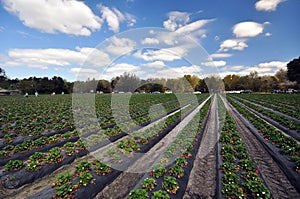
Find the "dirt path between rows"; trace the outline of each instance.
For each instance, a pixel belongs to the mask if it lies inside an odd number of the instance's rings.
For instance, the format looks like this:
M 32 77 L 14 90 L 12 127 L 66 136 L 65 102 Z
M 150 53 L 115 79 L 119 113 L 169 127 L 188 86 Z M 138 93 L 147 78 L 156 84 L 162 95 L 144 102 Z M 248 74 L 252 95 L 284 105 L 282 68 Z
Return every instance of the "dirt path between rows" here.
M 209 98 L 208 98 L 203 102 L 191 113 L 187 116 L 170 132 L 159 142 L 155 145 L 146 153 L 124 172 L 115 180 L 109 185 L 104 188 L 96 197 L 97 199 L 101 199 L 105 198 L 110 199 L 110 198 L 117 199 L 124 199 L 144 175 L 146 171 L 150 169 L 153 164 L 164 152 L 177 136 L 183 129 L 195 116 L 203 106 Z
M 216 165 L 217 157 L 217 151 L 216 146 L 218 139 L 218 118 L 217 109 L 218 111 L 217 102 L 217 96 L 214 96 L 211 108 L 211 112 L 208 118 L 208 122 L 205 128 L 203 136 L 194 164 L 192 171 L 191 171 L 186 191 L 183 197 L 184 199 L 199 198 L 214 198 L 216 193 L 217 181 L 216 177 L 217 175 L 217 163 Z
M 263 146 L 243 123 L 240 117 L 233 111 L 233 107 L 229 105 L 229 103 L 223 97 L 222 99 L 230 115 L 236 123 L 237 128 L 242 138 L 243 142 L 244 142 L 249 153 L 256 163 L 266 183 L 269 188 L 273 198 L 277 199 L 289 199 L 294 198 L 292 199 L 300 198 L 299 194 L 289 181 L 283 171 L 282 171 L 274 160 L 265 149 Z

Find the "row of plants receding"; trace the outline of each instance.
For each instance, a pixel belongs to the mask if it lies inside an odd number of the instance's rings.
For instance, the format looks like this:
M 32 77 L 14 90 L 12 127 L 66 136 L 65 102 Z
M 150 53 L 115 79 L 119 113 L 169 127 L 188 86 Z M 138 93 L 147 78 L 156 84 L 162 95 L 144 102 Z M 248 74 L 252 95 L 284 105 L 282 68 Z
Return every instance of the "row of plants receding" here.
M 275 113 L 271 111 L 265 109 L 254 105 L 248 102 L 244 101 L 239 98 L 234 98 L 236 99 L 241 103 L 252 109 L 253 109 L 266 116 L 276 121 L 282 125 L 292 130 L 297 130 L 300 134 L 300 123 L 298 123 L 283 116 Z
M 38 149 L 43 147 L 49 144 L 54 144 L 70 138 L 78 136 L 78 133 L 76 129 L 75 130 L 66 132 L 67 133 L 61 134 L 56 134 L 54 135 L 49 137 L 43 136 L 35 140 L 27 140 L 23 142 L 20 144 L 13 146 L 15 145 L 7 145 L 1 150 L 0 151 L 0 158 L 6 158 L 11 156 L 16 153 L 25 153 L 33 149 Z
M 67 138 L 78 136 L 77 130 L 73 130 L 72 132 L 67 132 L 62 135 L 58 134 L 49 137 L 43 136 L 35 140 L 27 140 L 22 143 L 15 146 L 11 145 L 5 146 L 0 152 L 0 158 L 6 158 L 11 156 L 15 153 L 26 152 L 32 149 L 40 148 L 48 144 L 51 144 L 59 142 L 64 139 L 69 139 Z M 119 135 L 122 131 L 119 125 L 115 125 L 110 128 L 100 130 L 97 123 L 92 123 L 85 126 L 78 130 L 79 134 L 82 135 L 87 132 L 92 132 L 96 130 L 99 130 L 98 133 L 92 134 L 89 140 L 93 142 L 85 142 L 88 144 L 97 144 L 102 141 L 110 137 Z M 132 122 L 121 123 L 122 129 L 126 129 L 130 130 L 132 128 L 137 125 L 136 123 L 131 121 Z M 138 125 L 147 122 L 148 118 L 143 117 L 139 119 L 140 123 L 139 121 Z M 157 111 L 152 117 L 158 117 L 165 112 Z M 8 134 L 4 137 L 11 135 L 12 134 Z M 107 123 L 104 125 L 108 125 L 111 123 Z M 116 122 L 113 121 L 111 124 Z
M 156 136 L 157 137 L 164 137 L 170 130 L 170 126 L 174 125 L 180 121 L 181 117 L 185 117 L 194 107 L 195 106 L 190 106 L 176 113 L 169 116 L 156 124 L 153 125 L 145 130 L 138 131 L 130 133 L 130 138 L 127 138 L 118 142 L 116 146 L 114 146 L 108 150 L 105 154 L 105 156 L 110 158 L 110 160 L 116 163 L 121 163 L 123 158 L 130 158 L 134 157 L 135 152 L 136 152 L 140 151 L 142 147 L 146 150 L 150 148 L 146 146 L 151 142 L 155 141 Z M 146 151 L 141 151 L 144 152 Z
M 296 104 L 298 103 L 300 99 L 299 95 L 262 95 L 253 94 L 249 95 L 235 95 L 236 97 L 248 100 L 255 103 L 272 109 L 283 113 L 300 120 L 300 114 L 299 116 L 300 107 Z M 291 98 L 294 97 L 295 99 Z
M 219 114 L 222 111 L 226 112 L 224 120 L 222 123 L 223 124 L 219 141 L 219 144 L 221 147 L 220 153 L 222 162 L 220 169 L 222 172 L 222 188 L 221 192 L 223 197 L 228 199 L 233 198 L 271 198 L 270 192 L 264 183 L 260 175 L 256 165 L 249 155 L 247 151 L 246 147 L 241 138 L 236 128 L 235 122 L 233 120 L 225 109 L 223 103 L 219 100 Z
M 52 156 L 56 157 L 52 162 L 53 164 L 57 162 L 58 165 L 63 159 L 64 159 L 65 155 L 71 155 L 75 152 L 79 152 L 73 147 L 75 146 L 70 146 L 75 143 L 70 143 L 65 144 L 61 153 L 58 153 L 57 149 L 59 149 L 57 147 L 52 149 L 45 155 L 46 153 L 36 153 L 32 156 L 30 156 L 28 160 L 24 162 L 20 160 L 12 160 L 10 161 L 5 165 L 6 171 L 15 171 L 19 170 L 24 167 L 25 167 L 27 171 L 35 171 L 39 170 L 46 164 L 50 161 Z M 81 147 L 85 147 L 85 142 L 84 138 L 81 138 L 74 144 L 81 143 L 79 144 L 83 146 Z M 42 157 L 38 161 L 34 161 L 36 160 L 35 156 Z M 99 133 L 95 135 L 99 135 L 103 134 L 103 130 L 102 132 L 97 132 Z M 57 140 L 59 140 L 59 138 L 57 135 Z
M 89 185 L 90 184 L 94 184 L 96 181 L 95 175 L 102 176 L 103 176 L 107 175 L 111 173 L 113 169 L 108 165 L 97 159 L 93 159 L 90 163 L 86 160 L 80 162 L 76 167 L 74 172 L 72 173 L 68 172 L 59 174 L 56 177 L 56 181 L 51 184 L 51 188 L 55 189 L 55 194 L 52 198 L 56 199 L 73 198 L 75 197 L 75 194 L 77 190 L 81 188 L 83 189 Z
M 10 134 L 6 140 L 8 144 L 16 136 L 38 136 L 46 132 L 50 132 L 54 130 L 62 130 L 66 128 L 74 128 L 74 122 L 72 116 L 72 99 L 70 95 L 66 95 L 64 96 L 58 96 L 54 97 L 46 96 L 41 96 L 37 98 L 25 99 L 18 97 L 10 98 L 6 98 L 0 103 L 0 107 L 3 112 L 3 118 L 0 119 L 0 134 Z M 112 118 L 111 111 L 110 97 L 106 95 L 101 96 L 96 96 L 97 101 L 96 106 L 96 113 L 102 121 L 108 118 Z M 134 97 L 132 101 L 134 101 L 135 107 L 139 106 L 144 106 L 145 102 L 150 102 L 145 97 L 141 96 L 139 97 Z M 166 103 L 172 96 L 160 96 L 154 101 Z M 83 125 L 87 122 L 91 122 L 88 120 L 86 121 L 86 113 L 84 110 L 82 116 Z M 47 115 L 43 114 L 47 111 Z M 139 99 L 142 97 L 143 100 Z
M 228 98 L 229 101 L 237 110 L 240 113 L 252 123 L 257 130 L 258 128 L 257 133 L 258 133 L 264 137 L 265 142 L 269 143 L 279 148 L 281 153 L 287 156 L 290 161 L 293 162 L 294 166 L 294 171 L 300 173 L 300 146 L 295 139 L 286 135 L 276 128 L 255 115 L 245 108 L 241 106 L 230 98 Z
M 10 160 L 5 166 L 5 171 L 9 172 L 10 171 L 17 171 L 23 168 L 24 167 L 29 171 L 36 171 L 46 164 L 53 164 L 60 163 L 65 157 L 70 156 L 74 154 L 77 154 L 80 150 L 84 150 L 85 148 L 84 144 L 79 140 L 78 141 L 74 143 L 72 142 L 68 142 L 64 144 L 62 148 L 56 147 L 52 148 L 49 152 L 36 152 L 32 155 L 25 161 L 17 160 Z
M 199 135 L 203 127 L 203 123 L 207 115 L 211 100 L 210 98 L 195 116 L 185 127 L 175 140 L 171 144 L 167 149 L 162 157 L 154 165 L 149 173 L 146 173 L 144 178 L 140 185 L 139 184 L 140 188 L 135 189 L 131 190 L 128 196 L 128 199 L 145 199 L 149 198 L 154 199 L 167 199 L 171 198 L 171 196 L 175 197 L 179 189 L 184 189 L 184 187 L 180 187 L 180 185 L 187 184 L 187 178 L 183 179 L 184 174 L 188 176 L 192 168 L 193 161 L 195 157 L 192 157 L 191 151 L 194 151 L 195 155 L 199 145 L 200 139 Z M 177 150 L 174 150 L 174 147 L 179 147 L 180 153 L 176 153 Z M 176 158 L 174 162 L 169 163 L 175 156 Z M 181 143 L 178 140 L 182 139 L 186 141 Z M 198 145 L 195 144 L 198 142 Z
M 56 182 L 51 185 L 56 188 L 56 194 L 53 198 L 62 198 L 66 197 L 69 198 L 73 198 L 76 194 L 76 190 L 81 186 L 86 186 L 91 183 L 96 183 L 96 179 L 92 177 L 94 176 L 93 171 L 99 175 L 105 175 L 109 174 L 112 169 L 111 167 L 98 160 L 94 160 L 93 163 L 96 167 L 92 167 L 90 163 L 86 162 L 86 161 L 81 163 L 76 167 L 76 171 L 72 174 L 62 174 L 58 176 Z M 140 150 L 140 145 L 144 145 L 148 144 L 148 140 L 144 140 L 139 137 L 134 133 L 136 137 L 132 138 L 128 138 L 120 141 L 117 145 L 117 150 L 128 157 L 132 157 L 134 152 Z M 187 161 L 183 157 L 179 157 L 176 161 L 177 166 L 170 168 L 170 173 L 175 176 L 180 177 L 183 175 L 183 169 L 177 165 L 183 166 L 187 166 Z M 181 113 L 177 113 L 168 117 L 164 126 L 165 127 L 169 126 Z M 172 185 L 174 183 L 174 179 L 165 176 L 165 186 L 173 190 Z M 115 163 L 121 163 L 121 157 L 116 157 L 116 154 L 112 154 L 112 150 L 108 150 L 108 154 L 112 159 Z M 155 133 L 151 135 L 153 136 L 147 138 L 149 139 L 153 139 L 153 137 L 159 135 Z M 190 157 L 189 153 L 185 152 L 182 156 Z M 148 185 L 146 181 L 144 186 L 148 186 L 152 183 L 148 181 Z M 74 177 L 78 176 L 79 172 L 79 179 L 75 180 L 74 181 Z M 68 177 L 68 180 L 60 180 L 65 179 L 64 175 Z M 85 180 L 86 176 L 89 176 L 88 180 Z M 158 191 L 155 195 L 160 194 Z M 189 112 L 185 110 L 186 114 Z M 67 183 L 61 183 L 61 181 L 65 182 Z M 167 120 L 171 117 L 172 119 Z

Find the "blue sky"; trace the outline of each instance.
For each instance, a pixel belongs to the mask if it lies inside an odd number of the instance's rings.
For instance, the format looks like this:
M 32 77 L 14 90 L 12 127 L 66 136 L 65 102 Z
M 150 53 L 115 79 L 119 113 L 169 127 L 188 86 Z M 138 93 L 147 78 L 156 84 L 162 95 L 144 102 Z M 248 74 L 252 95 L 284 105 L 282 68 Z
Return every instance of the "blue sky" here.
M 167 0 L 161 1 L 151 0 L 105 0 L 101 1 L 23 0 L 1 0 L 0 17 L 0 67 L 4 68 L 9 78 L 21 78 L 33 76 L 42 77 L 60 76 L 70 81 L 77 79 L 98 78 L 110 79 L 125 72 L 132 72 L 143 78 L 156 77 L 178 77 L 188 73 L 203 76 L 214 73 L 224 76 L 228 74 L 246 75 L 255 70 L 262 75 L 273 74 L 280 69 L 285 67 L 289 61 L 300 56 L 300 28 L 299 24 L 300 14 L 300 0 L 250 0 L 246 1 L 236 0 Z

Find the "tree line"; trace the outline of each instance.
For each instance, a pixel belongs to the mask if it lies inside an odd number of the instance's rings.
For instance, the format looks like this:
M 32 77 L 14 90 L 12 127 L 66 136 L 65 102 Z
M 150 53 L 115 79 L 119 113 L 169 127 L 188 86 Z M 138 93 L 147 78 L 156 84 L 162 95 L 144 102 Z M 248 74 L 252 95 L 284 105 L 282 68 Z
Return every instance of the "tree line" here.
M 125 73 L 119 76 L 111 78 L 111 81 L 105 80 L 93 80 L 69 82 L 60 77 L 55 76 L 51 78 L 46 77 L 40 78 L 34 77 L 26 78 L 21 80 L 17 79 L 9 79 L 5 73 L 4 69 L 0 68 L 0 87 L 6 89 L 12 90 L 17 89 L 24 93 L 34 94 L 36 91 L 41 94 L 60 93 L 67 93 L 78 92 L 82 93 L 93 92 L 102 92 L 104 93 L 119 92 L 163 92 L 170 90 L 174 92 L 187 92 L 196 91 L 207 92 L 211 90 L 225 89 L 226 90 L 251 90 L 255 92 L 270 92 L 275 89 L 277 90 L 300 89 L 300 57 L 291 61 L 287 65 L 287 69 L 281 69 L 274 75 L 267 75 L 261 76 L 256 72 L 251 72 L 247 75 L 243 76 L 234 75 L 228 75 L 221 79 L 221 78 L 215 76 L 211 76 L 201 79 L 194 75 L 185 75 L 180 78 L 166 79 L 162 78 L 142 79 L 131 73 Z

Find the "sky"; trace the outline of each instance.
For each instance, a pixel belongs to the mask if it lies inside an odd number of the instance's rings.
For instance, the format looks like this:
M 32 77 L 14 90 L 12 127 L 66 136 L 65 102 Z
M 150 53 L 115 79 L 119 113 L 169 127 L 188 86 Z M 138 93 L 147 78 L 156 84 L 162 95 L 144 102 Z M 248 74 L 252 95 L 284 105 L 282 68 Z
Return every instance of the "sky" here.
M 186 74 L 197 75 L 201 77 L 211 74 L 218 74 L 223 77 L 229 74 L 246 75 L 253 71 L 257 71 L 261 75 L 272 75 L 282 68 L 286 68 L 286 64 L 293 59 L 300 56 L 300 28 L 299 24 L 300 14 L 300 0 L 294 0 L 198 0 L 104 0 L 100 1 L 46 0 L 0 0 L 0 36 L 1 40 L 0 51 L 0 67 L 4 69 L 9 78 L 47 77 L 60 76 L 69 81 L 91 78 L 102 79 L 110 79 L 125 72 L 133 73 L 142 78 L 168 78 L 181 77 Z

